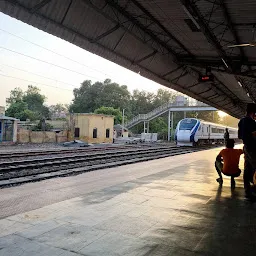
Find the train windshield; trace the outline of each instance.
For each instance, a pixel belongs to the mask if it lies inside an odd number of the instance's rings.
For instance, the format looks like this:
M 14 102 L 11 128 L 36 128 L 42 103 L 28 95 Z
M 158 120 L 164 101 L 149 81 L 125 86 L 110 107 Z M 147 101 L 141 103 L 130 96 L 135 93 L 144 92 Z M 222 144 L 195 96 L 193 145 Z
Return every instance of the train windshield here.
M 195 125 L 196 125 L 197 121 L 198 120 L 192 119 L 185 119 L 180 122 L 179 130 L 192 130 Z

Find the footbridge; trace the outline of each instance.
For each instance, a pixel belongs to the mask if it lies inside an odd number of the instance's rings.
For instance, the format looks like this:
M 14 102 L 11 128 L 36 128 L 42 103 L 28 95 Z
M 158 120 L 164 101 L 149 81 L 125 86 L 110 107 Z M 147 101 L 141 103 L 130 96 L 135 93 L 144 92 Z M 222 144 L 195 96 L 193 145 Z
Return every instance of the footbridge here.
M 172 113 L 175 112 L 184 112 L 184 116 L 186 112 L 190 112 L 194 111 L 198 112 L 199 111 L 217 111 L 217 109 L 206 104 L 202 103 L 189 104 L 177 103 L 167 103 L 157 108 L 146 114 L 140 114 L 136 116 L 132 119 L 125 123 L 125 127 L 129 129 L 138 124 L 142 122 L 146 122 L 147 123 L 152 120 L 168 112 Z
M 168 141 L 170 141 L 170 139 L 174 130 L 173 123 L 174 123 L 173 118 L 174 120 L 173 113 L 176 112 L 184 112 L 184 117 L 186 117 L 186 112 L 199 111 L 217 111 L 217 109 L 206 104 L 200 102 L 190 103 L 184 104 L 184 102 L 176 102 L 172 103 L 167 103 L 157 108 L 146 114 L 140 114 L 136 116 L 132 119 L 125 123 L 125 127 L 129 129 L 138 124 L 142 122 L 144 123 L 144 133 L 149 132 L 149 122 L 154 119 L 168 112 Z

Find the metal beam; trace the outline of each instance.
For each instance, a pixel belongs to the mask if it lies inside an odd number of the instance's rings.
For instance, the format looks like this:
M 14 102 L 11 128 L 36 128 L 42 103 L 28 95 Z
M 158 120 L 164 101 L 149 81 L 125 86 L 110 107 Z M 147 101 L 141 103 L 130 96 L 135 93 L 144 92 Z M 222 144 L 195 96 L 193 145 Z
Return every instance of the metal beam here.
M 50 2 L 52 1 L 50 0 L 42 0 L 41 2 L 37 4 L 33 7 L 29 10 L 31 11 L 29 12 L 34 13 L 36 12 Z
M 73 0 L 70 0 L 70 1 L 69 5 L 68 5 L 64 15 L 61 21 L 61 23 L 62 25 L 68 13 L 73 2 Z
M 106 0 L 107 3 L 114 8 L 120 13 L 133 23 L 140 29 L 150 36 L 153 40 L 163 47 L 175 57 L 175 58 L 177 62 L 177 54 L 173 49 L 160 39 L 149 29 L 142 24 L 123 8 L 115 2 L 112 0 Z
M 236 99 L 239 101 L 241 101 L 240 100 L 236 94 L 234 93 L 229 89 L 215 76 L 214 77 L 215 81 L 216 81 L 215 83 L 211 83 L 212 89 L 214 91 L 217 93 L 214 89 L 215 88 L 217 88 L 221 93 L 224 96 L 236 107 L 236 105 L 238 105 L 241 109 L 241 105 L 240 104 L 233 104 L 233 100 Z M 196 69 L 192 68 L 191 68 L 193 71 L 199 74 L 201 74 L 201 72 Z M 221 89 L 219 85 L 223 86 L 222 87 Z M 219 102 L 215 103 L 218 104 L 218 103 Z
M 138 60 L 136 60 L 135 59 L 134 64 L 137 64 L 153 56 L 157 53 L 157 51 L 153 51 L 153 52 L 145 56 Z
M 241 43 L 236 30 L 234 27 L 233 23 L 230 16 L 225 3 L 224 0 L 220 0 L 220 5 L 224 13 L 225 18 L 228 24 L 229 28 L 231 31 L 233 35 L 233 36 L 235 39 L 236 44 L 240 44 Z M 245 57 L 245 53 L 243 47 L 240 47 L 239 49 L 242 57 Z
M 222 67 L 224 66 L 222 60 L 219 58 L 217 58 L 209 57 L 206 56 L 202 58 L 190 58 L 186 57 L 180 58 L 179 62 L 185 65 L 194 65 L 204 67 L 208 66 L 217 67 Z M 231 60 L 233 64 L 234 65 L 238 65 L 242 64 L 246 66 L 256 66 L 256 61 L 252 61 L 244 60 L 241 64 L 241 58 L 239 57 L 229 57 L 229 60 Z M 230 71 L 230 73 L 235 73 L 237 72 L 235 69 L 234 71 Z
M 164 77 L 165 77 L 175 72 L 184 67 L 185 66 L 181 65 L 179 66 L 173 70 L 169 71 L 166 73 L 161 76 Z
M 91 43 L 94 43 L 103 38 L 114 32 L 120 28 L 120 24 L 117 24 L 117 25 L 105 32 L 95 38 L 91 40 Z
M 180 78 L 188 74 L 188 71 L 186 70 L 182 70 L 181 74 L 174 78 L 169 81 L 176 83 L 178 82 Z
M 211 33 L 211 30 L 206 23 L 205 24 L 204 18 L 201 14 L 199 10 L 194 2 L 190 0 L 181 0 L 182 3 L 190 12 L 192 14 L 196 17 L 197 17 L 196 21 L 199 25 L 202 31 L 206 37 L 209 42 L 214 46 L 220 56 L 227 58 L 227 56 L 226 54 L 215 35 Z
M 167 51 L 173 56 L 175 60 L 177 60 L 176 53 L 173 49 L 169 47 L 167 49 L 165 43 L 159 39 L 154 35 L 153 34 L 153 39 L 145 30 L 146 26 L 145 28 L 142 24 L 143 27 L 141 28 L 137 26 L 137 24 L 131 22 L 134 22 L 127 17 L 126 16 L 127 20 L 126 24 L 129 21 L 132 26 L 125 26 L 124 22 L 122 23 L 116 19 L 112 14 L 112 17 L 109 13 L 105 13 L 103 9 L 101 9 L 96 6 L 89 0 L 83 0 L 83 2 L 105 17 L 107 19 L 111 21 L 115 24 L 119 24 L 122 29 L 127 33 L 128 33 L 143 43 L 146 44 L 154 50 L 156 50 L 160 53 L 162 54 L 161 50 L 156 47 L 155 45 L 157 44 L 158 48 L 162 47 Z M 154 41 L 154 47 L 149 41 L 151 40 L 147 40 L 142 37 L 146 37 L 144 36 L 140 36 L 132 31 L 131 32 L 132 29 L 135 25 L 148 37 L 153 41 Z M 109 4 L 109 0 L 106 0 L 107 4 L 113 8 L 115 8 L 113 6 Z M 124 38 L 125 32 L 122 37 L 120 38 L 121 40 L 123 36 Z M 125 8 L 118 7 L 123 10 Z M 12 0 L 7 0 L 10 1 L 14 1 Z M 121 15 L 124 16 L 124 14 Z
M 176 42 L 182 49 L 190 55 L 193 56 L 193 55 L 181 42 L 166 29 L 152 14 L 147 10 L 138 2 L 135 0 L 131 0 L 131 2 L 135 5 L 147 15 L 154 23 L 155 24 L 157 24 L 168 36 L 170 38 Z

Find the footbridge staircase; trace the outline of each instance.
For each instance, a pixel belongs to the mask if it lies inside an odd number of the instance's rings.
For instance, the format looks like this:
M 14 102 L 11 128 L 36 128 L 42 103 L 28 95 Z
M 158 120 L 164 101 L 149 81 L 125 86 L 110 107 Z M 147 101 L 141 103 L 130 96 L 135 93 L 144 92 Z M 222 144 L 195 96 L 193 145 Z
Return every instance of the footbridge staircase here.
M 184 101 L 181 102 L 167 103 L 157 108 L 146 114 L 140 114 L 136 116 L 125 124 L 125 127 L 129 129 L 138 124 L 142 122 L 147 123 L 152 120 L 168 112 L 170 117 L 170 113 L 177 112 L 183 112 L 185 113 L 191 111 L 217 111 L 217 109 L 206 104 L 199 102 L 184 103 Z

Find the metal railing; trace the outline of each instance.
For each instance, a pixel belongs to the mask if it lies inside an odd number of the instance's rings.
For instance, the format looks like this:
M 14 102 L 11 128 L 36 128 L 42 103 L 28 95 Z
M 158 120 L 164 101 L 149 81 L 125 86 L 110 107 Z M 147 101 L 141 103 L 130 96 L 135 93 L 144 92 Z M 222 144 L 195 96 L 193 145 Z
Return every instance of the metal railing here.
M 140 114 L 136 116 L 132 119 L 125 123 L 125 127 L 130 128 L 135 125 L 141 122 L 145 121 L 149 121 L 155 117 L 160 115 L 166 112 L 170 109 L 176 107 L 210 107 L 207 104 L 199 102 L 186 102 L 182 101 L 182 102 L 174 102 L 167 103 L 153 110 L 146 114 Z

